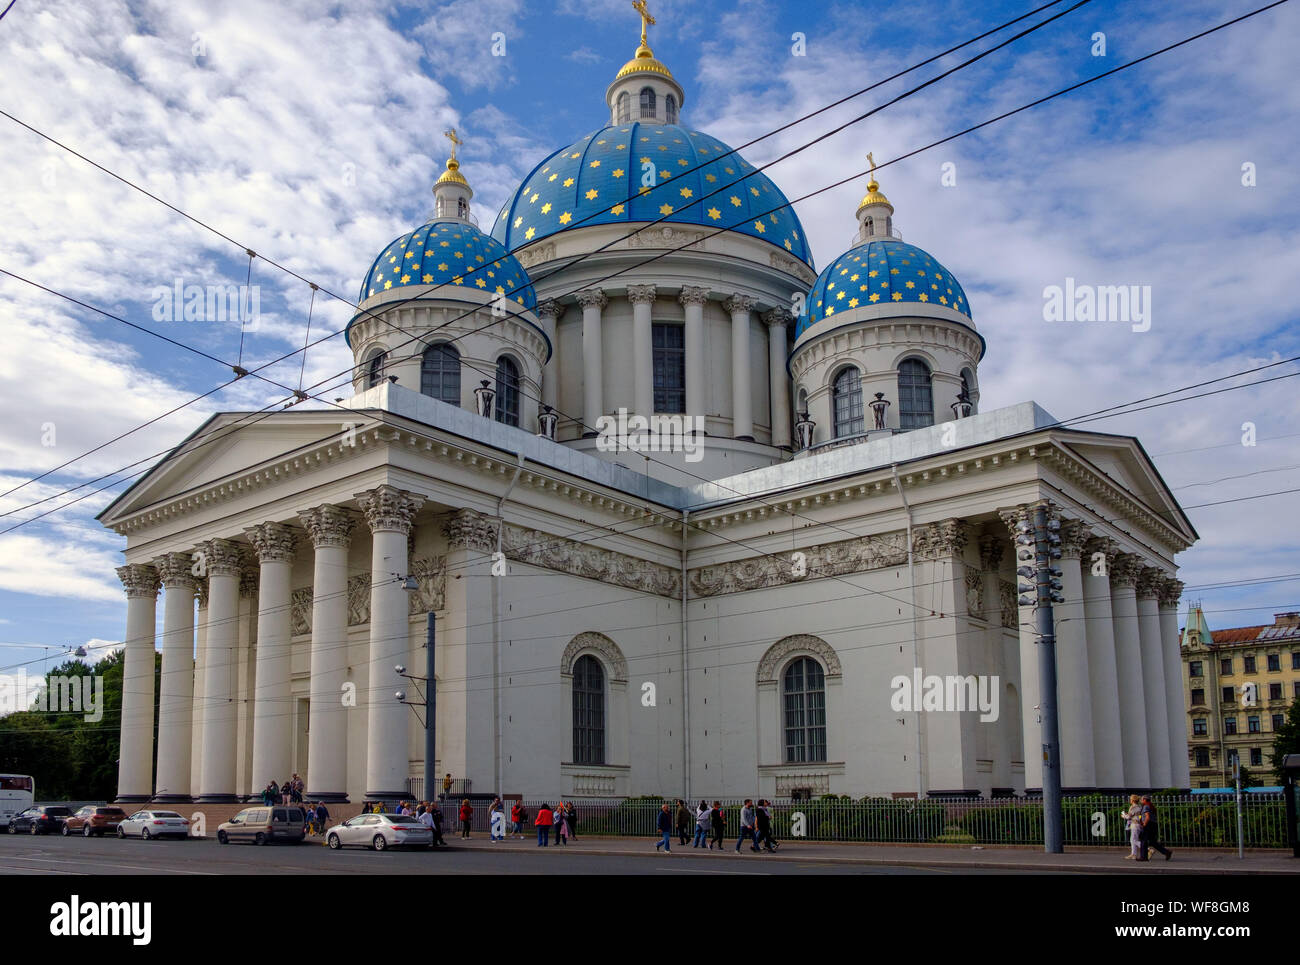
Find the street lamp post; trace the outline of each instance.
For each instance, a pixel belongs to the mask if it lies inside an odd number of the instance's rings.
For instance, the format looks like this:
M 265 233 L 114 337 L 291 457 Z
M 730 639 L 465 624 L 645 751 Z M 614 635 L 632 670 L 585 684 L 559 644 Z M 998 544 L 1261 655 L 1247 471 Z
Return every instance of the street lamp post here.
M 422 701 L 407 700 L 405 691 L 398 691 L 395 696 L 398 701 L 412 707 L 419 718 L 419 708 L 424 707 L 424 716 L 421 722 L 425 732 L 425 753 L 422 798 L 432 801 L 435 784 L 436 762 L 435 758 L 436 730 L 435 628 L 435 613 L 431 610 L 427 613 L 425 646 L 426 654 L 425 676 L 407 674 L 405 666 L 399 665 L 395 668 L 399 675 L 414 682 L 417 688 L 423 683 L 425 689 Z

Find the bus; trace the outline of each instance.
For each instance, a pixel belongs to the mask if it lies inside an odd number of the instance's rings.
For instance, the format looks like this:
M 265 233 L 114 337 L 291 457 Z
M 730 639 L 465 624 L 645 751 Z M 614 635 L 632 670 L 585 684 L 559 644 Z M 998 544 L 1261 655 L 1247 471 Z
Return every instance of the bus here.
M 30 775 L 0 774 L 0 827 L 6 827 L 13 816 L 34 804 L 34 780 Z

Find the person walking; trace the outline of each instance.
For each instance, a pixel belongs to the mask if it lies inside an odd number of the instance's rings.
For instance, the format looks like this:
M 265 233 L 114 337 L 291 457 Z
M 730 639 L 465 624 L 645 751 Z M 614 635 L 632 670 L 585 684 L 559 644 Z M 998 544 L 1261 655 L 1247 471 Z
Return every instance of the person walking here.
M 706 844 L 711 822 L 710 815 L 710 809 L 706 801 L 701 800 L 695 811 L 695 829 L 692 848 L 701 848 Z
M 676 828 L 680 845 L 684 846 L 688 843 L 687 840 L 693 822 L 690 812 L 682 799 L 678 799 L 676 813 Z
M 292 786 L 290 782 L 286 780 L 279 789 L 282 805 L 287 805 L 290 803 L 290 799 L 292 792 Z
M 538 837 L 538 846 L 543 847 L 549 846 L 550 831 L 554 820 L 553 813 L 548 805 L 544 803 L 540 807 L 537 815 L 536 822 Z
M 510 833 L 521 839 L 524 819 L 524 810 L 521 801 L 517 801 L 512 805 L 511 812 L 511 828 Z
M 1139 819 L 1141 823 L 1141 854 L 1137 860 L 1146 862 L 1149 858 L 1149 849 L 1153 848 L 1165 856 L 1166 861 L 1172 858 L 1172 849 L 1167 849 L 1159 840 L 1159 829 L 1158 814 L 1150 797 L 1144 795 L 1141 799 L 1141 811 Z
M 568 829 L 568 836 L 576 840 L 576 834 L 577 816 L 575 804 L 571 801 L 565 803 L 565 818 Z
M 719 853 L 723 851 L 723 838 L 725 834 L 725 818 L 720 801 L 714 801 L 710 814 L 712 836 L 709 842 L 709 850 L 713 850 L 715 842 Z
M 555 836 L 557 844 L 561 844 L 567 846 L 569 835 L 569 826 L 567 816 L 567 810 L 563 801 L 556 806 L 555 813 Z
M 324 834 L 327 829 L 330 816 L 324 802 L 318 802 L 315 811 L 315 818 L 319 834 Z
M 449 796 L 452 788 L 453 782 L 451 774 L 446 773 L 442 782 L 443 796 L 444 800 Z
M 776 850 L 771 834 L 771 818 L 767 800 L 760 799 L 755 809 L 757 832 L 755 839 L 756 851 L 761 847 L 768 852 L 772 852 Z
M 505 840 L 505 809 L 504 804 L 500 796 L 496 796 L 491 804 L 489 817 L 490 825 L 490 839 L 493 843 Z
M 738 854 L 741 849 L 741 845 L 748 839 L 751 843 L 750 847 L 752 851 L 757 851 L 756 816 L 752 800 L 746 798 L 740 812 L 740 821 L 741 825 L 740 834 L 735 849 Z
M 461 823 L 461 837 L 467 840 L 470 836 L 472 817 L 474 810 L 468 798 L 463 799 L 459 809 L 459 819 Z
M 262 790 L 262 801 L 265 806 L 269 807 L 273 805 L 278 794 L 278 784 L 273 780 Z
M 305 789 L 305 784 L 298 774 L 294 773 L 291 780 L 291 803 L 303 803 L 303 793 Z
M 665 802 L 662 806 L 656 821 L 656 827 L 660 835 L 660 840 L 656 842 L 656 850 L 662 849 L 667 853 L 671 853 L 671 839 L 674 823 L 669 804 Z M 684 845 L 684 835 L 681 841 Z
M 1132 794 L 1129 799 L 1130 804 L 1126 811 L 1122 812 L 1124 819 L 1124 826 L 1129 835 L 1130 853 L 1125 856 L 1125 860 L 1137 860 L 1141 853 L 1141 809 L 1140 799 L 1137 794 Z
M 430 846 L 430 850 L 436 849 L 438 836 L 434 823 L 433 816 L 430 810 L 422 809 L 418 819 L 419 823 L 430 830 L 431 835 Z
M 442 830 L 444 820 L 444 816 L 436 801 L 432 801 L 426 813 L 432 817 L 435 840 L 435 844 L 447 846 Z

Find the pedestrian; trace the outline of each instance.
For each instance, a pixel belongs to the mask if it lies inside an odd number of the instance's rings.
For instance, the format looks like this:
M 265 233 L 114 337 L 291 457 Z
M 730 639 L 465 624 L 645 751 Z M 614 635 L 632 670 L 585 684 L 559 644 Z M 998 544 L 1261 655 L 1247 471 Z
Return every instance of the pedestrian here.
M 720 854 L 723 848 L 723 839 L 725 832 L 725 818 L 719 801 L 714 801 L 710 814 L 712 829 L 712 837 L 709 843 L 709 850 L 713 850 L 715 842 Z
M 286 805 L 290 803 L 290 799 L 292 792 L 292 786 L 290 781 L 286 780 L 279 789 L 282 804 Z
M 510 833 L 517 838 L 522 838 L 522 831 L 524 816 L 524 810 L 521 801 L 517 801 L 512 805 L 511 812 L 511 828 Z
M 328 827 L 329 813 L 324 802 L 318 802 L 315 811 L 316 822 L 319 834 L 324 834 Z
M 262 790 L 262 801 L 265 806 L 272 806 L 278 793 L 278 784 L 273 780 Z
M 291 780 L 291 799 L 292 803 L 302 803 L 305 784 L 298 774 L 294 773 Z
M 556 843 L 567 846 L 569 834 L 569 828 L 566 807 L 563 801 L 556 806 L 555 817 Z
M 576 835 L 577 815 L 574 803 L 570 801 L 565 803 L 565 818 L 568 829 L 568 834 L 570 838 L 576 839 Z
M 755 839 L 756 846 L 754 850 L 759 850 L 759 846 L 769 852 L 774 852 L 776 848 L 771 833 L 771 816 L 768 807 L 768 802 L 764 799 L 760 799 L 755 809 L 757 832 Z
M 490 808 L 490 826 L 491 842 L 505 841 L 505 812 L 504 803 L 498 795 L 494 799 Z
M 452 777 L 450 773 L 446 773 L 442 782 L 443 792 L 443 798 L 446 799 L 450 794 L 453 783 Z
M 706 801 L 701 800 L 696 810 L 695 819 L 695 830 L 693 842 L 693 848 L 701 848 L 706 844 L 711 824 L 711 810 Z
M 1138 861 L 1147 861 L 1149 857 L 1149 849 L 1153 848 L 1165 856 L 1166 861 L 1172 858 L 1172 850 L 1165 847 L 1159 840 L 1159 830 L 1158 815 L 1150 796 L 1142 796 L 1141 801 L 1141 813 L 1139 819 L 1141 823 L 1141 853 Z
M 437 833 L 435 829 L 433 817 L 431 811 L 422 809 L 418 819 L 421 825 L 429 829 L 431 834 L 430 847 L 431 850 L 435 848 L 437 844 Z
M 431 802 L 427 812 L 432 817 L 435 839 L 435 843 L 444 846 L 448 846 L 443 836 L 442 829 L 444 818 L 443 814 L 436 802 Z
M 416 817 L 419 818 L 425 814 L 427 810 L 427 802 L 421 801 L 418 805 L 416 811 Z
M 1125 856 L 1125 860 L 1137 860 L 1141 853 L 1141 824 L 1140 819 L 1142 810 L 1138 794 L 1131 794 L 1130 799 L 1130 807 L 1122 813 L 1124 818 L 1124 826 L 1129 835 L 1130 849 L 1130 854 Z
M 540 807 L 537 815 L 536 822 L 538 837 L 538 846 L 545 847 L 549 846 L 549 840 L 551 827 L 553 823 L 553 813 L 550 809 L 549 805 L 543 803 Z
M 751 842 L 751 851 L 757 851 L 756 816 L 752 800 L 745 798 L 740 814 L 741 829 L 735 850 L 739 854 L 743 842 L 747 840 Z
M 692 819 L 690 813 L 682 799 L 677 799 L 676 822 L 676 828 L 679 839 L 679 844 L 685 847 L 692 824 Z
M 459 809 L 459 819 L 461 823 L 461 837 L 467 840 L 470 836 L 472 817 L 474 809 L 470 803 L 469 798 L 463 799 Z
M 665 801 L 658 816 L 656 826 L 661 838 L 656 844 L 656 850 L 662 848 L 668 854 L 671 850 L 671 839 L 674 823 L 669 804 Z M 684 836 L 682 842 L 684 843 Z

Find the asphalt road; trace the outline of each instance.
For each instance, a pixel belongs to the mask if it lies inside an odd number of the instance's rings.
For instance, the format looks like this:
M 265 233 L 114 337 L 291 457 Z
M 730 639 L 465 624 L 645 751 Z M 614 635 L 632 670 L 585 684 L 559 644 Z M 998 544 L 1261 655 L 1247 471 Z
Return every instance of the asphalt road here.
M 667 855 L 654 852 L 652 842 L 646 841 L 646 854 L 585 854 L 557 848 L 495 852 L 484 846 L 401 852 L 391 850 L 381 853 L 349 848 L 335 853 L 317 842 L 259 847 L 248 845 L 219 845 L 213 839 L 152 841 L 0 834 L 0 875 L 140 875 L 465 874 L 528 874 L 687 875 L 705 877 L 724 875 L 822 875 L 826 874 L 919 875 L 954 873 L 907 866 L 857 866 L 816 861 L 766 860 L 764 856 L 729 855 L 683 850 Z M 968 869 L 959 873 L 988 874 L 1021 873 L 1002 869 Z

